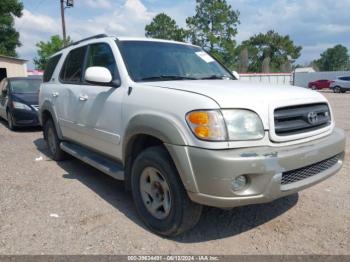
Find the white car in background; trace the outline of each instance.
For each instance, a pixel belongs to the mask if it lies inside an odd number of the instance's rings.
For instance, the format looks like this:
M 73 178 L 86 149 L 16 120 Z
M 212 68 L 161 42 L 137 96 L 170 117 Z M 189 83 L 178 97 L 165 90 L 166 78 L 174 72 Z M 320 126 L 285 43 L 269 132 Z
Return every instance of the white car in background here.
M 339 76 L 341 77 L 337 77 L 337 79 L 331 82 L 330 87 L 334 92 L 335 93 L 344 93 L 348 91 L 350 91 L 350 76 Z

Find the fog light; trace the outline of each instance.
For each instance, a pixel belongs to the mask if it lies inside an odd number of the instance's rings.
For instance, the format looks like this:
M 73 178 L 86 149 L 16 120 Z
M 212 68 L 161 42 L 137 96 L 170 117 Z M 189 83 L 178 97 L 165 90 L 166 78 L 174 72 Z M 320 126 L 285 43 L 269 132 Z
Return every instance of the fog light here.
M 232 187 L 234 191 L 236 191 L 242 189 L 247 183 L 247 177 L 243 175 L 236 177 L 232 182 Z

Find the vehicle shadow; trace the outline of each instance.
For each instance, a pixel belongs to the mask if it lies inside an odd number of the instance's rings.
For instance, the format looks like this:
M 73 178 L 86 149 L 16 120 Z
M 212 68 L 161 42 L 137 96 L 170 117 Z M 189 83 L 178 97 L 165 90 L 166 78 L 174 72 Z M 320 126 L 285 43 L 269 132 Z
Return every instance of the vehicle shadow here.
M 42 131 L 42 130 L 41 126 L 36 126 L 38 127 L 17 127 L 16 130 L 15 130 L 11 132 L 25 133 Z M 8 126 L 8 122 L 2 118 L 0 118 L 0 125 L 4 126 L 4 127 L 10 131 L 11 131 Z
M 264 204 L 241 207 L 229 210 L 224 210 L 216 208 L 205 207 L 201 218 L 197 226 L 193 229 L 180 236 L 170 239 L 174 241 L 184 243 L 196 243 L 225 238 L 234 236 L 240 234 L 272 220 L 292 208 L 298 202 L 298 193 L 293 195 L 280 199 L 268 204 Z M 142 228 L 146 228 L 141 220 L 138 216 L 134 207 L 133 201 L 130 193 L 125 192 L 123 182 L 114 179 L 108 176 L 76 159 L 70 158 L 69 160 L 58 162 L 58 164 L 65 172 L 62 177 L 65 179 L 76 179 L 93 191 L 110 204 L 123 213 L 136 224 Z M 39 151 L 49 158 L 49 151 L 43 138 L 33 141 Z

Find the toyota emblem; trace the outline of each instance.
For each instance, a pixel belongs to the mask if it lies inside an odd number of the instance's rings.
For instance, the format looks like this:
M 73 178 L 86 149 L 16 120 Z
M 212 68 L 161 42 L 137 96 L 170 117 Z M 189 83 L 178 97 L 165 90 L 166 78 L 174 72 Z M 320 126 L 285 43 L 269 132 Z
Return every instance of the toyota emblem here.
M 307 118 L 308 118 L 308 122 L 312 125 L 314 125 L 318 123 L 318 114 L 315 112 L 309 112 Z

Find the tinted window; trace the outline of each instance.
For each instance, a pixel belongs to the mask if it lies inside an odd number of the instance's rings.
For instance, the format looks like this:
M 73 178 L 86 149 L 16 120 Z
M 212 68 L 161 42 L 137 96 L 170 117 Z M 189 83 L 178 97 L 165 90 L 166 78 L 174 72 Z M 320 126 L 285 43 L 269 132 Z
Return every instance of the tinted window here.
M 86 46 L 72 50 L 72 51 L 68 54 L 65 61 L 60 74 L 60 79 L 65 82 L 72 83 L 78 83 L 81 81 L 82 71 L 85 56 Z
M 38 79 L 23 79 L 19 80 L 11 80 L 10 83 L 10 87 L 13 93 L 36 93 L 39 91 L 40 85 L 42 81 Z
M 209 79 L 224 78 L 233 79 L 231 73 L 229 72 L 214 59 L 200 48 L 195 46 L 181 44 L 146 41 L 120 41 L 118 45 L 126 65 L 131 78 L 135 81 L 155 81 L 187 79 L 195 80 L 209 78 Z
M 116 76 L 116 64 L 113 53 L 108 44 L 104 43 L 100 43 L 96 44 L 89 45 L 89 49 L 87 59 L 86 68 L 94 66 L 104 67 L 108 69 L 111 73 L 112 76 Z
M 61 54 L 56 56 L 55 56 L 49 59 L 47 66 L 46 66 L 43 78 L 43 82 L 47 82 L 51 80 L 53 73 L 62 55 Z

